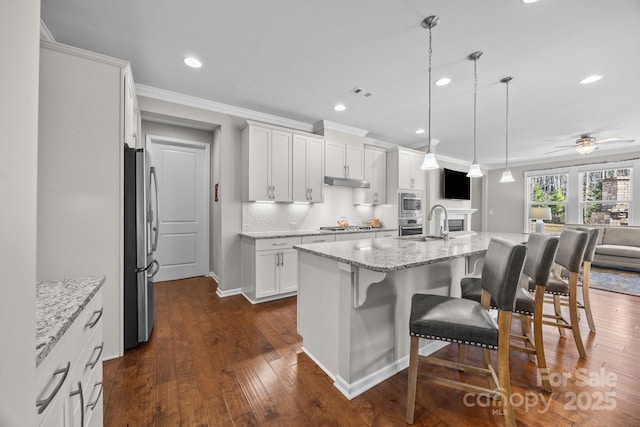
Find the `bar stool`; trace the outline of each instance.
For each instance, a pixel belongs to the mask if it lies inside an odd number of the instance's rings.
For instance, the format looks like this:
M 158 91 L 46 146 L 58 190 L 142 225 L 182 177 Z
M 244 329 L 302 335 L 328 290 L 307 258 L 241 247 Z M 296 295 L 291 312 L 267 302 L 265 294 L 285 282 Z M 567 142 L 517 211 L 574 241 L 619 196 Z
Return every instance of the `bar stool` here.
M 509 369 L 509 338 L 515 297 L 527 250 L 525 245 L 515 243 L 502 239 L 492 238 L 488 247 L 482 272 L 482 303 L 465 299 L 438 295 L 416 294 L 412 297 L 410 321 L 410 358 L 407 403 L 407 423 L 413 424 L 419 361 L 426 363 L 452 368 L 489 377 L 489 388 L 481 387 L 420 372 L 421 376 L 435 383 L 463 391 L 475 393 L 489 393 L 495 398 L 500 397 L 506 425 L 516 427 L 514 411 L 511 404 L 511 391 Z M 419 337 L 482 347 L 484 355 L 484 368 L 427 356 L 419 356 Z M 489 301 L 493 297 L 498 308 L 498 322 L 494 320 L 489 311 Z M 490 349 L 498 351 L 498 372 L 497 376 L 491 362 Z
M 548 377 L 548 372 L 544 350 L 542 326 L 543 322 L 543 305 L 546 287 L 559 243 L 559 238 L 537 233 L 530 235 L 527 245 L 527 254 L 522 272 L 527 282 L 527 287 L 519 286 L 516 295 L 514 311 L 521 319 L 522 334 L 511 333 L 511 339 L 523 342 L 524 346 L 511 343 L 511 349 L 527 353 L 532 362 L 536 358 L 544 391 L 553 392 Z M 482 290 L 482 278 L 475 276 L 468 276 L 461 279 L 462 298 L 480 301 Z M 464 362 L 466 346 L 460 348 L 460 359 Z M 535 290 L 534 296 L 527 291 L 530 284 Z M 495 301 L 491 300 L 491 307 L 496 308 Z M 533 334 L 532 336 L 530 325 L 533 321 Z
M 546 320 L 542 323 L 557 327 L 561 336 L 565 336 L 564 329 L 571 329 L 580 357 L 586 360 L 586 353 L 582 340 L 579 327 L 577 296 L 577 285 L 579 273 L 583 262 L 585 252 L 589 239 L 589 234 L 585 231 L 566 229 L 560 235 L 558 248 L 554 262 L 561 268 L 567 270 L 569 278 L 566 282 L 557 270 L 552 270 L 546 287 L 545 292 L 552 299 L 545 299 L 545 302 L 553 302 L 555 315 L 543 314 L 544 318 L 552 320 Z M 569 321 L 564 317 L 561 310 L 562 302 L 569 307 Z M 535 291 L 530 284 L 529 291 Z

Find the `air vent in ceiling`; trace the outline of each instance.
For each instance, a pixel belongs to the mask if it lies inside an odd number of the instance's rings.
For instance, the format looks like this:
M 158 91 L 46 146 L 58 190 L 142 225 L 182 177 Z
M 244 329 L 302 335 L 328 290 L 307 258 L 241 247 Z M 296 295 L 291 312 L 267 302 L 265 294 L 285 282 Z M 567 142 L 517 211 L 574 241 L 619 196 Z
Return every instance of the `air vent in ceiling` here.
M 352 89 L 351 92 L 357 95 L 362 96 L 368 98 L 374 95 L 374 93 L 365 89 L 358 87 L 356 87 Z

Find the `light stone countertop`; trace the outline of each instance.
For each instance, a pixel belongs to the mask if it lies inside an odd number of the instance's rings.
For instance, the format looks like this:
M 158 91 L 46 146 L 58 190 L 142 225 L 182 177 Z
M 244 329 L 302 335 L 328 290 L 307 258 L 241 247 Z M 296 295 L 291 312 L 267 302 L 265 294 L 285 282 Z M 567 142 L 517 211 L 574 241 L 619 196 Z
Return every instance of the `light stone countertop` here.
M 359 233 L 376 232 L 396 231 L 398 228 L 370 228 L 372 229 L 352 230 L 342 230 L 338 231 L 322 230 L 301 230 L 279 231 L 257 232 L 246 232 L 240 233 L 241 237 L 256 239 L 282 238 L 287 237 L 301 237 L 306 236 L 329 235 L 355 234 Z
M 105 281 L 105 276 L 89 276 L 70 279 L 38 282 L 36 286 L 36 368 L 42 362 L 69 327 L 87 305 Z
M 378 272 L 391 272 L 484 252 L 488 247 L 491 237 L 498 237 L 516 242 L 523 243 L 528 240 L 528 234 L 519 233 L 475 232 L 464 232 L 457 234 L 452 232 L 447 243 L 443 240 L 417 241 L 411 239 L 416 236 L 395 237 L 376 239 L 367 239 L 338 242 L 334 242 L 294 245 L 297 250 Z

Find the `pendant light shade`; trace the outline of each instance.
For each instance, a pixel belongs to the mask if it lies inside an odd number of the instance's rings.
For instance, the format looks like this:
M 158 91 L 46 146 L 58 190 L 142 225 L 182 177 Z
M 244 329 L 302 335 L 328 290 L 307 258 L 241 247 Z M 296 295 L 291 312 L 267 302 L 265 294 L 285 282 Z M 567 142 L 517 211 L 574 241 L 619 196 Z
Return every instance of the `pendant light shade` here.
M 477 162 L 476 128 L 477 122 L 477 61 L 483 53 L 481 51 L 477 51 L 470 54 L 467 59 L 474 61 L 474 103 L 473 112 L 474 116 L 473 133 L 474 159 L 467 174 L 467 177 L 475 178 L 478 177 L 482 177 L 482 172 Z
M 432 58 L 432 28 L 436 26 L 440 18 L 434 15 L 426 18 L 421 23 L 422 27 L 428 29 L 429 36 L 428 41 L 428 148 L 424 158 L 423 164 L 421 165 L 421 169 L 426 170 L 434 170 L 439 168 L 435 155 L 431 150 L 431 102 Z
M 506 107 L 505 109 L 506 113 L 506 117 L 505 124 L 506 122 L 505 141 L 505 169 L 500 180 L 500 183 L 509 183 L 515 181 L 508 166 L 508 142 L 509 104 L 509 83 L 514 77 L 506 77 L 502 79 L 501 78 L 501 82 L 506 84 Z

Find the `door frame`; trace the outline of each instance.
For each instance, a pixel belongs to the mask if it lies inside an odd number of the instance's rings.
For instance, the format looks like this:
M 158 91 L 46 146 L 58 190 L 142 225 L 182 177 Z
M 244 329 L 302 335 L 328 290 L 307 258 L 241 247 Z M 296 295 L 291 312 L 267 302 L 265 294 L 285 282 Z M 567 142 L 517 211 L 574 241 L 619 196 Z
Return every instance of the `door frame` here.
M 206 184 L 203 188 L 204 193 L 204 198 L 205 212 L 201 212 L 204 216 L 204 233 L 205 237 L 204 252 L 205 265 L 203 267 L 204 271 L 203 275 L 208 275 L 210 270 L 210 246 L 211 242 L 210 229 L 210 216 L 211 204 L 210 200 L 211 186 L 211 160 L 210 156 L 211 144 L 202 142 L 182 139 L 157 135 L 146 134 L 145 139 L 145 151 L 149 144 L 158 143 L 165 145 L 171 145 L 181 147 L 186 147 L 198 149 L 204 149 L 205 157 L 205 166 L 204 171 Z

